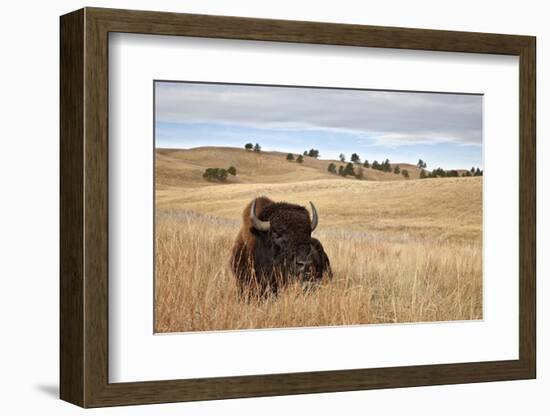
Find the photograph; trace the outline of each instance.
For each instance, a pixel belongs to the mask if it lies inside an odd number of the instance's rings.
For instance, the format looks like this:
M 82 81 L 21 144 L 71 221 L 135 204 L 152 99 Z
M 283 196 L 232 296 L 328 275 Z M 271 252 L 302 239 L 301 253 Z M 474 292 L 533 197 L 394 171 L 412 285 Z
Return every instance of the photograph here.
M 483 94 L 433 91 L 406 91 L 294 85 L 267 85 L 169 80 L 154 80 L 154 333 L 159 333 L 417 323 L 483 320 Z

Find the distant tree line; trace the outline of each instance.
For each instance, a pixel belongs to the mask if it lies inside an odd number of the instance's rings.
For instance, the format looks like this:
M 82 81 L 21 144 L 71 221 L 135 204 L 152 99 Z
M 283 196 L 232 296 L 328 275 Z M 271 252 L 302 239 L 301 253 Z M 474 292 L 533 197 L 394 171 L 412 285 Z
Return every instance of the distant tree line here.
M 374 160 L 371 166 L 372 169 L 379 170 L 385 172 L 391 172 L 392 170 L 389 159 L 386 159 L 384 162 L 380 163 L 376 160 Z
M 396 165 L 392 168 L 389 159 L 386 159 L 381 163 L 376 160 L 373 161 L 372 164 L 366 159 L 362 163 L 360 155 L 356 153 L 352 153 L 350 160 L 353 164 L 362 165 L 363 168 L 370 168 L 381 171 L 386 172 L 392 172 L 396 174 L 401 174 L 401 168 Z M 339 156 L 340 162 L 346 162 L 346 156 L 342 152 Z M 425 162 L 418 160 L 424 166 L 426 166 Z
M 482 169 L 481 171 L 479 167 L 474 169 L 474 167 L 473 167 L 469 170 L 471 171 L 467 171 L 461 176 L 483 176 L 483 171 Z
M 347 164 L 338 166 L 334 162 L 330 162 L 327 169 L 329 173 L 346 177 L 354 177 L 360 179 L 365 179 L 365 173 L 364 168 L 377 170 L 398 175 L 401 174 L 404 178 L 409 179 L 410 175 L 409 171 L 396 164 L 392 167 L 389 159 L 387 157 L 382 163 L 375 160 L 371 163 L 366 159 L 362 162 L 360 155 L 357 153 L 352 153 L 350 157 L 350 162 L 346 163 L 346 155 L 340 152 L 339 157 L 340 162 Z M 427 163 L 420 158 L 415 166 L 420 170 L 420 179 L 430 178 L 461 177 L 483 176 L 483 171 L 479 168 L 472 167 L 469 171 L 465 171 L 461 173 L 457 170 L 445 170 L 439 167 L 430 171 L 427 170 Z M 228 174 L 236 175 L 236 170 L 233 166 L 227 169 L 215 168 L 208 168 L 203 175 L 207 180 L 225 181 Z M 320 154 L 319 150 L 314 148 L 304 151 L 302 155 L 287 154 L 286 159 L 289 162 L 304 163 L 304 157 L 320 158 Z M 244 148 L 248 151 L 261 152 L 261 147 L 259 143 L 252 143 L 250 142 L 245 144 Z M 230 172 L 230 169 L 234 170 L 234 174 Z
M 408 170 L 402 170 L 399 165 L 391 166 L 389 159 L 385 159 L 381 164 L 376 159 L 371 163 L 367 160 L 361 161 L 360 155 L 356 153 L 352 153 L 350 160 L 346 165 L 341 165 L 337 168 L 335 163 L 330 163 L 328 166 L 328 172 L 345 177 L 351 176 L 360 179 L 364 179 L 366 175 L 365 174 L 364 168 L 369 168 L 395 174 L 400 174 L 407 179 L 409 178 L 409 174 Z M 346 160 L 345 154 L 341 153 L 339 156 L 340 161 L 344 163 Z M 425 166 L 425 162 L 421 163 Z
M 354 177 L 358 179 L 364 179 L 365 177 L 363 168 L 361 166 L 355 167 L 353 163 L 349 162 L 345 165 L 340 165 L 337 170 L 336 164 L 331 162 L 328 166 L 328 172 L 339 175 L 345 177 Z
M 446 170 L 439 168 L 433 170 L 430 172 L 425 171 L 427 170 L 422 169 L 420 173 L 420 179 L 433 178 L 458 177 L 464 177 L 483 176 L 483 171 L 479 167 L 477 168 L 472 167 L 470 171 L 466 171 L 460 174 L 458 170 Z

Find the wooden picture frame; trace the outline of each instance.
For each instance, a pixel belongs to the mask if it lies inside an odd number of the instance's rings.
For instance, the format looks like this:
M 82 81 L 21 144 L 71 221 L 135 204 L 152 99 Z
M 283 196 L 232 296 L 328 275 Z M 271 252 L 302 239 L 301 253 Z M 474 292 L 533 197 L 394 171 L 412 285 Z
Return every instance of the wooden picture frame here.
M 536 155 L 535 144 L 536 113 L 535 65 L 536 42 L 535 37 L 525 36 L 428 30 L 338 24 L 91 8 L 86 8 L 62 16 L 60 20 L 61 112 L 60 199 L 60 395 L 62 399 L 83 407 L 91 407 L 328 392 L 536 378 L 536 274 Z M 108 35 L 115 32 L 338 45 L 509 55 L 518 56 L 520 69 L 519 113 L 520 127 L 519 236 L 519 360 L 514 360 L 314 372 L 121 383 L 110 383 L 108 377 L 108 139 Z

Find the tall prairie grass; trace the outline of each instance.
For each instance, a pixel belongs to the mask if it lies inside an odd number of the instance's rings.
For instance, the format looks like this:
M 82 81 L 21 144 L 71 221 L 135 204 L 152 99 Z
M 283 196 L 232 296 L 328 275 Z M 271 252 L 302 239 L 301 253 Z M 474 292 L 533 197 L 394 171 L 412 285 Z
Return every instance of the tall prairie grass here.
M 480 239 L 451 239 L 444 235 L 427 237 L 421 234 L 377 231 L 361 232 L 339 227 L 329 227 L 314 234 L 322 242 L 331 260 L 334 276 L 332 280 L 323 282 L 312 290 L 304 290 L 299 283 L 291 284 L 275 298 L 270 298 L 263 302 L 242 302 L 238 296 L 234 278 L 229 266 L 229 253 L 240 224 L 239 219 L 231 219 L 179 209 L 157 209 L 156 226 L 155 331 L 162 332 L 205 331 L 256 328 L 298 327 L 480 319 L 482 315 L 482 257 Z

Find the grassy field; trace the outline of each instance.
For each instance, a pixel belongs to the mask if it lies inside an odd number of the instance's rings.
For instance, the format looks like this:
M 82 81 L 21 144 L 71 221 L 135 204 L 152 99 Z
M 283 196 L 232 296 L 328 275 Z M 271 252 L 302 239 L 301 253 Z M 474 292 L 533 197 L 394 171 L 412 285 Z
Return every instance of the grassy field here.
M 481 319 L 482 312 L 482 181 L 479 177 L 405 180 L 402 176 L 365 169 L 367 180 L 345 179 L 326 172 L 329 161 L 306 158 L 303 165 L 285 161 L 286 154 L 273 152 L 256 154 L 239 149 L 200 148 L 189 150 L 156 150 L 156 243 L 155 332 L 168 332 L 262 328 Z M 240 227 L 242 210 L 251 199 L 261 195 L 306 206 L 312 200 L 319 211 L 320 221 L 314 236 L 322 242 L 331 261 L 334 277 L 315 290 L 304 292 L 298 284 L 288 287 L 277 297 L 261 303 L 245 303 L 238 300 L 235 282 L 229 266 L 230 249 Z M 226 167 L 237 166 L 238 175 L 224 184 L 210 183 L 201 178 L 205 167 Z M 400 164 L 416 179 L 420 170 L 410 165 Z

